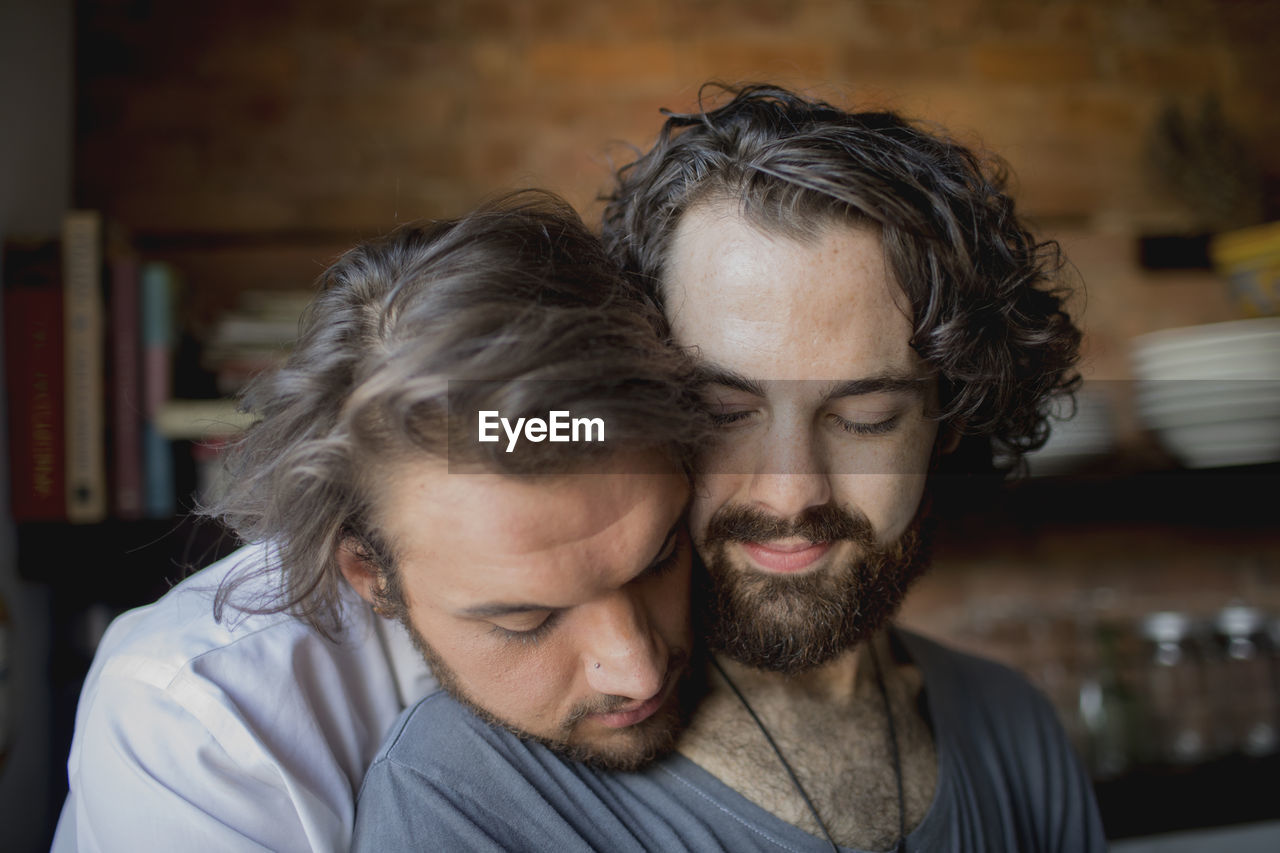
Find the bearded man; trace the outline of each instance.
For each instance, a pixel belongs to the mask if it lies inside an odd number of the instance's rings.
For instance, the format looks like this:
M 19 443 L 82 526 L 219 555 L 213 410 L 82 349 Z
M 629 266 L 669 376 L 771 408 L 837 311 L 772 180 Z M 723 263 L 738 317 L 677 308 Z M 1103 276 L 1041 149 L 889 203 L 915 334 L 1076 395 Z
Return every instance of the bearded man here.
M 408 714 L 368 776 L 357 810 L 356 847 L 383 850 L 433 843 L 452 849 L 671 850 L 1102 850 L 1105 844 L 1090 785 L 1047 701 L 1017 674 L 892 627 L 891 618 L 926 562 L 929 483 L 954 459 L 1015 459 L 1044 441 L 1052 398 L 1072 390 L 1080 334 L 1064 310 L 1056 246 L 1036 241 L 1016 216 L 999 174 L 965 148 L 889 113 L 850 113 L 775 87 L 733 89 L 722 106 L 669 116 L 654 147 L 621 171 L 605 215 L 605 243 L 664 310 L 673 340 L 700 366 L 703 404 L 720 429 L 699 463 L 689 523 L 706 570 L 701 608 L 712 656 L 708 692 L 670 756 L 638 772 L 610 772 L 561 761 L 537 746 L 446 712 Z

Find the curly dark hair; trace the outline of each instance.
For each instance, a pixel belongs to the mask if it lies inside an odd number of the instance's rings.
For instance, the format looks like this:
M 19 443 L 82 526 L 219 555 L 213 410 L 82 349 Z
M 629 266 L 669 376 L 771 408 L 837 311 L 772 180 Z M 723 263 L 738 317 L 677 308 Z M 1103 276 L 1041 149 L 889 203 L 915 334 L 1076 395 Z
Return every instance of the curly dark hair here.
M 350 250 L 319 277 L 320 292 L 304 316 L 299 340 L 283 367 L 252 382 L 241 402 L 258 420 L 227 453 L 223 492 L 200 511 L 223 522 L 245 542 L 270 542 L 272 561 L 228 578 L 214 599 L 217 619 L 227 603 L 246 613 L 292 612 L 330 637 L 342 631 L 336 550 L 345 540 L 377 555 L 386 550 L 371 519 L 372 495 L 391 467 L 408 457 L 447 460 L 451 471 L 484 470 L 505 474 L 559 473 L 614 458 L 615 451 L 654 448 L 686 467 L 705 426 L 695 417 L 690 362 L 663 341 L 661 313 L 624 275 L 568 204 L 547 192 L 526 191 L 505 196 L 458 220 L 410 225 Z M 609 430 L 602 445 L 541 442 L 522 454 L 473 439 L 476 412 L 493 409 L 511 418 L 542 415 L 559 408 L 603 419 Z M 250 602 L 235 593 L 251 576 L 280 572 L 277 596 Z
M 1012 468 L 1048 438 L 1048 417 L 1056 396 L 1073 393 L 1080 381 L 1075 371 L 1081 334 L 1063 307 L 1070 292 L 1063 279 L 1064 262 L 1056 241 L 1038 242 L 1018 216 L 1006 188 L 1008 171 L 998 157 L 983 158 L 958 143 L 891 112 L 849 112 L 775 86 L 707 84 L 731 97 L 719 107 L 704 107 L 687 114 L 670 112 L 653 148 L 619 170 L 604 213 L 603 235 L 608 248 L 661 306 L 664 263 L 681 216 L 692 207 L 710 201 L 733 200 L 752 224 L 800 239 L 836 221 L 879 228 L 887 259 L 914 312 L 911 345 L 939 377 L 942 422 L 967 439 L 968 452 L 955 455 L 989 471 L 993 450 Z

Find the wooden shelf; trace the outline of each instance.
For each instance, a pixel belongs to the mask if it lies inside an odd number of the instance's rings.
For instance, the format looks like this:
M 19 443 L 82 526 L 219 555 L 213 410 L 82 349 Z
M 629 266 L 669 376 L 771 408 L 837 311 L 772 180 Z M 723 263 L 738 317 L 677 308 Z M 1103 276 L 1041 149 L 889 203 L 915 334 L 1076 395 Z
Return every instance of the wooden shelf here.
M 58 600 L 74 607 L 98 602 L 114 608 L 133 607 L 155 599 L 183 577 L 235 549 L 237 543 L 218 524 L 189 516 L 169 519 L 129 521 L 112 520 L 96 524 L 75 525 L 57 522 L 24 523 L 16 527 L 18 575 L 29 582 L 48 584 Z
M 1117 778 L 1094 783 L 1106 835 L 1111 840 L 1280 819 L 1280 799 L 1275 795 L 1280 786 L 1280 754 L 1259 758 L 1234 756 L 1186 768 L 1155 769 L 1136 771 Z
M 1261 465 L 1208 469 L 1170 469 L 1117 473 L 1102 470 L 1069 477 L 1030 478 L 1005 482 L 973 480 L 969 489 L 964 482 L 951 482 L 938 512 L 945 530 L 970 530 L 974 524 L 989 524 L 993 530 L 1023 532 L 1048 527 L 1079 526 L 1152 525 L 1233 529 L 1275 529 L 1276 521 L 1275 503 L 1280 493 L 1280 462 Z

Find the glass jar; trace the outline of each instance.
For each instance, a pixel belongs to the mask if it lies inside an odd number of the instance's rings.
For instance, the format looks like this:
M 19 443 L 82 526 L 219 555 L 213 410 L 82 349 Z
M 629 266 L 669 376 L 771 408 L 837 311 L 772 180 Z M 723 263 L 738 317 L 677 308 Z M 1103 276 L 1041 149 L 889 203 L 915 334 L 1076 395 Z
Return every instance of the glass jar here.
M 1145 615 L 1140 625 L 1145 651 L 1142 670 L 1145 742 L 1143 752 L 1148 761 L 1159 764 L 1187 765 L 1204 760 L 1212 753 L 1214 744 L 1214 714 L 1206 680 L 1201 644 L 1197 640 L 1196 625 L 1187 614 L 1174 611 L 1160 611 Z
M 1260 756 L 1276 751 L 1278 743 L 1276 720 L 1277 704 L 1265 615 L 1259 608 L 1236 603 L 1222 609 L 1214 621 L 1213 655 L 1210 662 L 1213 690 L 1218 702 L 1217 715 L 1217 737 L 1221 751 Z
M 1095 779 L 1107 779 L 1122 775 L 1128 771 L 1139 754 L 1136 741 L 1137 711 L 1136 695 L 1126 674 L 1131 668 L 1132 652 L 1128 649 L 1132 635 L 1127 625 L 1103 618 L 1092 623 L 1092 641 L 1079 684 L 1079 712 L 1088 740 L 1088 766 Z

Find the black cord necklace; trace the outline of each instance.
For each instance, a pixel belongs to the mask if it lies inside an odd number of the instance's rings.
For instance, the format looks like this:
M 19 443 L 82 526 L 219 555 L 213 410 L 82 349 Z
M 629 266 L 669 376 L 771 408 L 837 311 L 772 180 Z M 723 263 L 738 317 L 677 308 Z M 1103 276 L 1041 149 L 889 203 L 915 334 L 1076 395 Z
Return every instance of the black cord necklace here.
M 896 728 L 879 659 L 874 646 L 868 645 L 868 651 L 872 660 L 878 687 L 883 702 L 892 756 L 897 790 L 899 831 L 898 840 L 893 849 L 899 853 L 906 853 L 905 803 L 903 777 L 899 746 L 896 734 Z
M 776 742 L 735 682 L 729 676 L 715 656 L 711 655 L 711 661 L 716 670 L 728 685 L 763 735 L 789 777 L 832 849 L 838 853 L 839 848 L 819 814 L 814 804 Z M 877 684 L 884 706 L 897 789 L 899 833 L 893 850 L 905 853 L 906 847 L 904 790 L 900 756 L 894 721 L 880 663 L 873 647 L 869 646 L 868 651 L 872 660 Z

